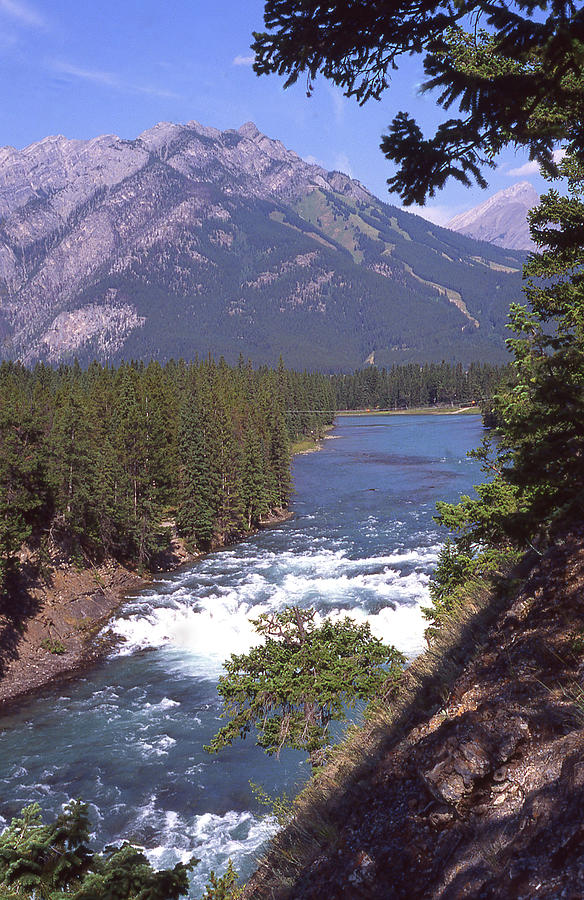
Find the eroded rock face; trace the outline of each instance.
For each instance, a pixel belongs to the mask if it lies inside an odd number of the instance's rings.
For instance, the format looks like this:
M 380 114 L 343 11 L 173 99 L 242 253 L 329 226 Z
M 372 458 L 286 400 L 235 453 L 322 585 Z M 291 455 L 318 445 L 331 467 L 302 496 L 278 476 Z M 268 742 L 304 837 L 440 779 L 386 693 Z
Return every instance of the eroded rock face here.
M 502 712 L 486 722 L 473 712 L 457 729 L 456 733 L 445 741 L 440 751 L 436 762 L 429 771 L 420 770 L 420 777 L 432 795 L 439 801 L 456 807 L 466 797 L 470 796 L 480 781 L 488 775 L 495 777 L 495 773 L 501 773 L 503 764 L 507 762 L 529 734 L 529 723 L 518 714 Z
M 59 314 L 41 338 L 41 349 L 45 348 L 49 361 L 56 361 L 63 356 L 77 353 L 87 342 L 92 342 L 99 357 L 106 358 L 123 346 L 126 335 L 134 329 L 142 326 L 145 320 L 136 313 L 135 306 L 118 301 L 117 305 L 108 302 L 101 305 L 92 304 L 70 312 L 64 311 Z

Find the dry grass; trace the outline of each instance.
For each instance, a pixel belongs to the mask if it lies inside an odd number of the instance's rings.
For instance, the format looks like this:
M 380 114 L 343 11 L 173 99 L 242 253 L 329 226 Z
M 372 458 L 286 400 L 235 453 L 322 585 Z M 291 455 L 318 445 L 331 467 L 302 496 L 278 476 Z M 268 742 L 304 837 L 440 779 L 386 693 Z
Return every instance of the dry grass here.
M 335 748 L 330 764 L 314 775 L 293 803 L 293 817 L 287 826 L 276 835 L 243 896 L 251 900 L 286 898 L 300 871 L 305 871 L 316 857 L 332 847 L 350 809 L 358 800 L 368 779 L 372 777 L 386 755 L 416 726 L 427 721 L 445 706 L 455 680 L 484 643 L 490 625 L 518 590 L 529 571 L 530 561 L 524 560 L 491 588 L 473 583 L 464 601 L 452 613 L 448 621 L 434 637 L 430 646 L 405 672 L 397 688 L 392 685 L 386 697 L 369 710 L 363 727 L 351 727 L 344 740 Z

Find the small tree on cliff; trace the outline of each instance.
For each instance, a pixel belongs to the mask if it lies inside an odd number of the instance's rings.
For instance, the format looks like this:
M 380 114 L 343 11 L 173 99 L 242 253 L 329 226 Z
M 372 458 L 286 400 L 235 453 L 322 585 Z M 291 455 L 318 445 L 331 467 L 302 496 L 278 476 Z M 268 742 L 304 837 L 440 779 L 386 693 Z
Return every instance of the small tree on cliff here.
M 239 737 L 245 738 L 255 726 L 257 730 L 257 742 L 269 755 L 278 754 L 284 746 L 307 751 L 314 766 L 324 763 L 329 742 L 329 724 L 346 719 L 346 709 L 353 707 L 358 700 L 368 701 L 387 689 L 400 673 L 405 658 L 399 652 L 372 636 L 368 624 L 359 625 L 347 618 L 334 622 L 326 620 L 320 625 L 315 624 L 315 610 L 288 606 L 283 612 L 262 615 L 253 622 L 257 632 L 265 638 L 265 643 L 241 655 L 233 655 L 224 665 L 227 673 L 219 681 L 218 690 L 224 702 L 223 716 L 230 719 L 205 749 L 215 753 Z

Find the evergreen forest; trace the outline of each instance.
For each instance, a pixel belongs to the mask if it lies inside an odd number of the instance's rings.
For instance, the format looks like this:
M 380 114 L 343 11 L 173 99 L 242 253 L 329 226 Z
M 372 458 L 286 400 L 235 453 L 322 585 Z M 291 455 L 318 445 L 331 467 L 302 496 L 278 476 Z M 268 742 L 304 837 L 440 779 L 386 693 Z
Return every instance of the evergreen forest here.
M 485 404 L 507 373 L 507 368 L 484 363 L 472 363 L 467 369 L 461 364 L 441 363 L 394 365 L 390 369 L 371 367 L 361 369 L 351 374 L 334 376 L 337 406 L 339 410 L 371 409 L 375 408 L 396 410 L 417 407 L 428 407 L 440 404 Z
M 265 368 L 256 371 L 242 361 L 234 368 L 209 360 L 200 363 L 125 363 L 116 368 L 93 363 L 85 371 L 77 364 L 54 369 L 40 364 L 31 370 L 15 362 L 0 365 L 0 586 L 17 566 L 17 556 L 26 540 L 42 550 L 51 540 L 81 562 L 109 557 L 145 568 L 156 568 L 157 555 L 166 547 L 174 526 L 192 548 L 207 549 L 218 543 L 227 543 L 257 527 L 268 514 L 286 507 L 291 495 L 290 457 L 292 442 L 304 434 L 317 439 L 333 420 L 336 400 L 330 377 Z
M 190 547 L 205 550 L 218 543 L 227 543 L 257 527 L 273 510 L 286 508 L 291 494 L 290 460 L 293 443 L 303 437 L 317 440 L 332 422 L 336 409 L 388 408 L 399 409 L 442 403 L 478 403 L 488 398 L 501 379 L 503 369 L 490 365 L 410 364 L 386 370 L 369 367 L 349 375 L 334 376 L 269 368 L 255 370 L 241 359 L 236 368 L 210 359 L 203 362 L 124 363 L 115 368 L 94 362 L 86 370 L 75 364 L 52 368 L 40 363 L 32 369 L 8 361 L 0 364 L 0 579 L 13 570 L 22 544 L 31 538 L 40 548 L 50 538 L 80 560 L 110 557 L 153 569 L 175 526 Z

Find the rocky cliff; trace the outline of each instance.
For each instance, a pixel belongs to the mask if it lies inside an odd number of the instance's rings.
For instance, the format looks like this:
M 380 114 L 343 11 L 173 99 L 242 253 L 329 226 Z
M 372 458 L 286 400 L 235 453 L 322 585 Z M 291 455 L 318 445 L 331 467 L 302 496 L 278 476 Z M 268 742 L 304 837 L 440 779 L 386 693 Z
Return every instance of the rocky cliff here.
M 130 142 L 108 134 L 86 141 L 51 136 L 24 149 L 0 148 L 0 357 L 55 361 L 70 358 L 116 360 L 124 356 L 169 358 L 214 352 L 235 360 L 240 351 L 257 362 L 276 362 L 281 352 L 288 363 L 340 369 L 359 365 L 374 352 L 378 364 L 411 359 L 503 359 L 504 322 L 509 301 L 518 294 L 522 256 L 484 247 L 378 201 L 357 181 L 308 163 L 249 123 L 236 130 L 221 131 L 192 122 L 182 125 L 160 123 Z

